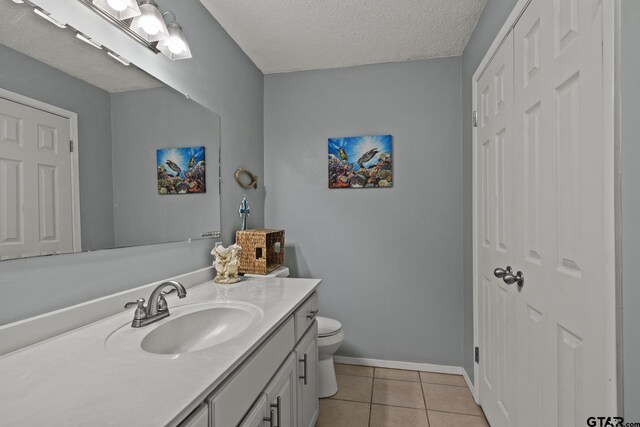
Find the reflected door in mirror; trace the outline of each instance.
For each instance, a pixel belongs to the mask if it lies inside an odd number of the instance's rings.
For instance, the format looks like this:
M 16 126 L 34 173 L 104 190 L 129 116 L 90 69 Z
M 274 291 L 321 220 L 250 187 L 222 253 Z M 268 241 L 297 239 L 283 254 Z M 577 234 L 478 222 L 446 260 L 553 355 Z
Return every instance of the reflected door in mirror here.
M 74 252 L 73 202 L 72 183 L 72 158 L 69 147 L 71 126 L 68 118 L 0 98 L 0 259 L 6 259 L 49 254 Z

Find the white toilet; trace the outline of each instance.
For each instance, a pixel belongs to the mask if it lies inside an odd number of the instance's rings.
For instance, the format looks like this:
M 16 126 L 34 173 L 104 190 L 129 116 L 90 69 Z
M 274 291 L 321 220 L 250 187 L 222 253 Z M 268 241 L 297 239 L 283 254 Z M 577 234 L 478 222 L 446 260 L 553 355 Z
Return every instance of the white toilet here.
M 338 389 L 333 360 L 333 356 L 344 340 L 344 334 L 341 323 L 333 319 L 319 316 L 317 317 L 318 325 L 318 356 L 319 360 L 318 367 L 318 382 L 319 398 L 325 398 L 331 396 L 337 393 Z
M 339 321 L 329 318 L 317 316 L 318 328 L 318 383 L 319 397 L 324 398 L 332 396 L 337 393 L 338 389 L 333 361 L 333 356 L 344 340 L 344 334 L 341 323 Z M 265 276 L 263 275 L 246 274 L 245 277 L 289 277 L 289 269 L 283 266 Z

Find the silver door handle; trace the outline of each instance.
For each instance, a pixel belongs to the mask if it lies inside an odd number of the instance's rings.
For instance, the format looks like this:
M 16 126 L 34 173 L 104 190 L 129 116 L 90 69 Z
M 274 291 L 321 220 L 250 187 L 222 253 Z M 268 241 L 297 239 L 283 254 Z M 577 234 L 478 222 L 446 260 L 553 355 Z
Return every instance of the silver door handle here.
M 494 271 L 494 276 L 497 278 L 504 278 L 506 275 L 511 274 L 512 274 L 512 270 L 511 266 L 507 266 L 506 269 L 498 268 L 497 267 Z
M 516 283 L 520 289 L 524 286 L 524 274 L 520 271 L 519 271 L 514 275 L 511 273 L 507 274 L 503 277 L 503 281 L 507 284 L 510 285 Z
M 281 427 L 281 396 L 277 396 L 277 403 L 275 404 L 271 404 L 270 407 L 277 410 L 276 411 L 277 417 L 276 415 L 277 422 L 277 426 L 273 426 L 276 427 Z
M 299 359 L 299 362 L 303 363 L 304 366 L 303 371 L 303 375 L 298 377 L 300 378 L 298 379 L 303 379 L 304 381 L 304 385 L 307 385 L 307 380 L 308 382 L 307 375 L 307 368 L 308 356 L 306 352 L 303 357 L 303 359 Z
M 269 422 L 270 426 L 273 426 L 273 422 L 274 416 L 275 411 L 272 408 L 270 411 L 270 416 L 268 417 L 263 417 L 263 421 L 268 422 Z

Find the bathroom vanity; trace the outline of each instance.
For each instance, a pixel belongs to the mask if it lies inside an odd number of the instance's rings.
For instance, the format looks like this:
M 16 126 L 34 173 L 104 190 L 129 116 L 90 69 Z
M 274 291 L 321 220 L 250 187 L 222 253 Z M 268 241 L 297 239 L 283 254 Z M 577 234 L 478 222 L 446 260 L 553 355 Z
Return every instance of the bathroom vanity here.
M 318 415 L 317 368 L 317 295 L 315 291 L 321 280 L 278 278 L 247 278 L 236 285 L 219 285 L 209 282 L 187 288 L 187 298 L 178 300 L 174 294 L 166 297 L 172 315 L 153 324 L 140 328 L 131 328 L 133 310 L 128 310 L 19 350 L 0 356 L 0 403 L 1 425 L 121 426 L 125 425 L 148 426 L 230 427 L 237 426 L 314 426 Z M 134 295 L 147 298 L 150 287 L 146 286 L 88 304 L 101 304 L 119 302 Z

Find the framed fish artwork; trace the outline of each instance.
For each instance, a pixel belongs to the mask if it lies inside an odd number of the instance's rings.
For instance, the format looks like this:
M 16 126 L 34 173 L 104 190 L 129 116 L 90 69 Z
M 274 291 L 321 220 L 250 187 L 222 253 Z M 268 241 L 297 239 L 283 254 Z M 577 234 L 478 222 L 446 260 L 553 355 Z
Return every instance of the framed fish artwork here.
M 205 147 L 199 146 L 197 147 L 169 148 L 161 149 L 156 150 L 157 174 L 157 181 L 158 195 L 181 194 L 206 193 Z
M 330 189 L 341 188 L 388 188 L 393 186 L 392 135 L 381 135 L 379 136 L 367 136 L 332 138 L 328 138 L 328 181 Z

